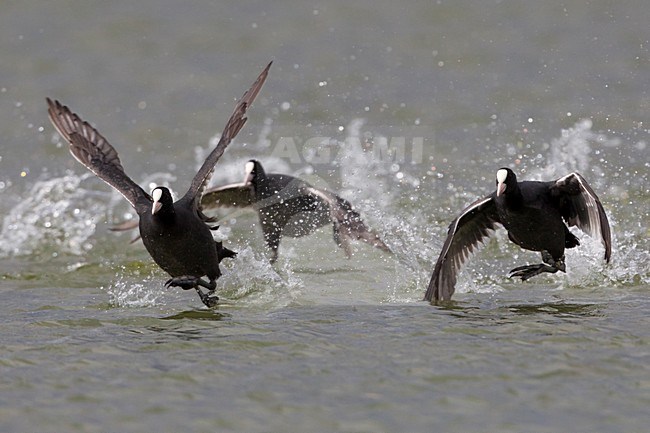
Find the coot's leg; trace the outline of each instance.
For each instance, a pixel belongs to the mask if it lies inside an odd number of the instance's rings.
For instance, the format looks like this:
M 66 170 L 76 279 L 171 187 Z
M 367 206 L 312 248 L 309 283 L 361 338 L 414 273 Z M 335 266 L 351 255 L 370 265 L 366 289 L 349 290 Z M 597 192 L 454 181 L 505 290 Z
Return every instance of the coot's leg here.
M 269 214 L 270 210 L 265 210 L 260 213 L 260 221 L 262 228 L 266 245 L 269 250 L 270 250 L 271 256 L 269 260 L 272 265 L 278 259 L 278 250 L 282 234 L 282 228 L 278 223 L 274 221 L 273 217 Z
M 567 271 L 566 270 L 565 261 L 565 255 L 563 254 L 560 258 L 556 260 L 550 253 L 546 251 L 542 251 L 542 258 L 545 263 L 554 267 L 563 272 Z
M 222 242 L 218 241 L 220 242 L 215 242 L 216 246 L 218 259 L 219 263 L 225 258 L 233 258 L 237 256 L 237 252 L 235 252 L 223 246 Z
M 211 308 L 217 305 L 217 301 L 220 299 L 214 294 L 216 287 L 216 280 L 211 280 L 207 282 L 198 277 L 192 276 L 179 276 L 168 280 L 165 284 L 166 287 L 179 287 L 185 290 L 195 289 L 202 301 L 207 307 Z M 201 286 L 209 290 L 206 294 L 200 288 Z
M 216 287 L 216 280 L 210 280 L 209 283 L 199 278 L 197 284 L 210 290 L 205 294 L 197 285 L 196 290 L 202 302 L 209 308 L 215 307 L 218 303 L 219 297 L 214 294 Z
M 342 227 L 338 222 L 333 222 L 332 227 L 333 225 L 333 236 L 334 240 L 339 247 L 343 249 L 345 253 L 347 258 L 350 259 L 352 255 L 352 249 L 350 245 L 350 236 L 343 232 L 347 229 L 350 230 L 346 227 Z
M 564 261 L 565 258 L 563 254 L 558 260 L 553 258 L 551 254 L 546 251 L 542 251 L 542 258 L 545 263 L 534 265 L 527 265 L 518 267 L 511 270 L 509 274 L 509 278 L 516 277 L 520 277 L 524 281 L 542 273 L 555 273 L 559 271 L 565 272 L 566 267 Z
M 272 231 L 274 232 L 265 233 L 265 235 L 267 246 L 270 250 L 271 256 L 269 260 L 271 264 L 275 263 L 278 257 L 278 252 L 281 235 L 280 235 L 279 231 Z
M 216 280 L 211 280 L 209 283 L 201 279 L 200 277 L 186 275 L 184 276 L 180 276 L 169 279 L 165 284 L 166 287 L 179 287 L 185 290 L 196 288 L 201 286 L 213 292 L 216 288 Z
M 218 303 L 219 297 L 215 295 L 213 295 L 214 291 L 214 290 L 207 293 L 202 292 L 197 286 L 196 290 L 202 302 L 209 308 L 213 308 L 218 305 Z
M 216 287 L 216 280 L 210 280 L 210 282 L 209 283 L 200 278 L 197 278 L 197 285 L 196 287 L 198 290 L 199 286 L 206 288 L 211 293 L 215 291 Z
M 192 289 L 197 288 L 200 283 L 200 278 L 195 276 L 184 275 L 186 276 L 180 276 L 174 277 L 166 281 L 165 286 L 169 288 L 170 287 L 179 287 L 184 290 L 188 290 Z

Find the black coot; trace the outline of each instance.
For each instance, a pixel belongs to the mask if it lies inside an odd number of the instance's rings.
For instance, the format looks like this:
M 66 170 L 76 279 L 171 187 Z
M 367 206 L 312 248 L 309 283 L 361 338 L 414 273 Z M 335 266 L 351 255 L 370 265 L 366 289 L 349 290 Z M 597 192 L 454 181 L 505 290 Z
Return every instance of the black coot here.
M 307 235 L 330 222 L 333 226 L 334 241 L 345 251 L 347 257 L 351 256 L 350 240 L 360 240 L 390 254 L 390 250 L 378 236 L 365 225 L 359 214 L 348 201 L 331 192 L 317 188 L 302 180 L 286 174 L 267 174 L 259 161 L 252 160 L 247 162 L 244 182 L 208 189 L 203 196 L 203 205 L 206 209 L 220 207 L 251 207 L 257 211 L 267 247 L 271 250 L 271 263 L 277 259 L 281 236 L 298 237 Z
M 125 173 L 115 149 L 90 125 L 57 101 L 47 100 L 49 118 L 62 137 L 69 141 L 69 150 L 76 159 L 103 180 L 121 193 L 130 203 L 138 214 L 140 234 L 148 251 L 156 263 L 172 277 L 165 285 L 185 289 L 196 289 L 203 303 L 211 308 L 219 298 L 213 295 L 220 274 L 219 263 L 223 257 L 231 257 L 235 254 L 214 240 L 210 231 L 215 228 L 207 225 L 211 220 L 202 213 L 201 200 L 205 187 L 212 175 L 215 165 L 231 141 L 239 132 L 247 120 L 245 114 L 265 82 L 271 63 L 262 72 L 249 90 L 242 96 L 224 129 L 220 141 L 207 158 L 192 181 L 189 189 L 180 200 L 173 202 L 170 191 L 164 187 L 156 187 L 150 196 Z M 207 288 L 208 294 L 204 293 L 199 287 Z M 208 283 L 201 278 L 207 275 Z
M 509 239 L 524 249 L 541 252 L 543 263 L 518 267 L 512 270 L 509 276 L 526 280 L 541 273 L 565 272 L 564 249 L 579 246 L 579 240 L 569 231 L 567 226 L 576 226 L 591 236 L 600 238 L 605 248 L 604 259 L 609 262 L 611 254 L 611 234 L 607 217 L 598 197 L 582 176 L 575 172 L 551 182 L 528 181 L 518 182 L 515 173 L 506 167 L 497 171 L 496 189 L 494 193 L 471 204 L 452 222 L 424 298 L 431 302 L 450 300 L 455 288 L 457 274 L 468 257 L 500 223 L 508 232 Z

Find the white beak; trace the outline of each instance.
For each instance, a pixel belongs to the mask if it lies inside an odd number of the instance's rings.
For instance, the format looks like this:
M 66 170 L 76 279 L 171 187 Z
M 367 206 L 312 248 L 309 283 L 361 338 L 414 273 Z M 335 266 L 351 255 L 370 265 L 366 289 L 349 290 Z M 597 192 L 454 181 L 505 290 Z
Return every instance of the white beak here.
M 255 166 L 254 162 L 250 161 L 246 163 L 245 168 L 245 172 L 244 185 L 248 185 L 252 182 L 253 176 L 252 172 L 253 172 Z
M 505 169 L 501 169 L 497 171 L 497 188 L 496 195 L 497 197 L 504 193 L 506 189 L 506 186 L 505 181 L 507 177 L 508 173 Z
M 152 215 L 154 215 L 159 211 L 162 206 L 162 203 L 160 202 L 162 195 L 162 190 L 158 188 L 157 188 L 153 190 L 152 195 L 153 200 L 152 211 Z
M 497 197 L 504 193 L 506 189 L 506 184 L 501 182 L 500 181 L 497 185 L 497 189 L 496 194 Z

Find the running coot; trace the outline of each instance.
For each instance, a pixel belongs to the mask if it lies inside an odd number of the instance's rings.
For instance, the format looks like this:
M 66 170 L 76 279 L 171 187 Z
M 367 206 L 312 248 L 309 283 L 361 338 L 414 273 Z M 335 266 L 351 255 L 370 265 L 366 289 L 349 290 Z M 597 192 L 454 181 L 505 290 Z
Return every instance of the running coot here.
M 144 245 L 156 263 L 172 277 L 166 282 L 166 286 L 180 287 L 185 290 L 195 289 L 206 306 L 211 307 L 216 305 L 218 297 L 213 295 L 216 288 L 216 281 L 220 276 L 219 262 L 226 257 L 231 257 L 235 254 L 214 240 L 211 233 L 217 227 L 210 227 L 207 223 L 213 221 L 203 214 L 201 204 L 203 193 L 218 161 L 231 141 L 243 127 L 247 119 L 245 115 L 267 78 L 271 62 L 238 102 L 232 115 L 226 124 L 218 144 L 209 155 L 193 179 L 189 189 L 182 198 L 174 203 L 169 189 L 162 187 L 155 188 L 150 196 L 125 173 L 116 151 L 101 134 L 60 102 L 47 99 L 49 118 L 59 133 L 70 145 L 69 150 L 76 159 L 99 177 L 118 191 L 129 201 L 139 216 L 139 229 Z M 207 289 L 207 293 L 203 292 L 200 287 Z M 208 282 L 204 281 L 203 276 L 207 276 Z
M 524 249 L 541 252 L 543 263 L 516 267 L 508 275 L 526 280 L 541 273 L 565 272 L 564 249 L 578 246 L 580 240 L 569 231 L 568 226 L 576 226 L 591 236 L 600 238 L 605 248 L 604 259 L 609 262 L 611 254 L 611 234 L 607 217 L 598 197 L 583 177 L 575 172 L 550 182 L 530 181 L 518 182 L 515 173 L 506 167 L 497 171 L 495 192 L 489 196 L 478 200 L 465 208 L 449 227 L 448 235 L 436 264 L 425 295 L 425 300 L 433 302 L 450 300 L 454 292 L 457 274 L 469 256 L 500 223 L 507 231 L 509 239 Z
M 246 174 L 243 183 L 231 184 L 206 190 L 203 199 L 203 208 L 232 207 L 251 207 L 257 211 L 264 236 L 265 242 L 271 253 L 270 260 L 273 264 L 277 258 L 281 236 L 302 237 L 329 223 L 333 225 L 334 240 L 345 252 L 348 258 L 352 255 L 350 240 L 361 240 L 385 252 L 391 252 L 377 234 L 365 225 L 360 215 L 348 201 L 329 191 L 317 188 L 298 178 L 284 174 L 266 173 L 261 163 L 256 160 L 250 160 L 246 165 Z

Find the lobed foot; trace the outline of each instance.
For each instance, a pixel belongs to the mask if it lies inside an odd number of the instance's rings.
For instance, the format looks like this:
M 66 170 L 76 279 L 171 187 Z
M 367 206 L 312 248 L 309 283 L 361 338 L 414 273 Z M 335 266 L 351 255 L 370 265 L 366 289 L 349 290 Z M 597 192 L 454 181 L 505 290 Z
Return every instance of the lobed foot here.
M 551 254 L 543 250 L 542 255 L 543 262 L 563 272 L 566 272 L 565 257 L 563 254 L 558 260 L 555 260 Z
M 197 286 L 196 290 L 202 302 L 209 308 L 213 308 L 217 306 L 218 304 L 219 297 L 215 295 L 212 294 L 216 291 L 212 290 L 207 293 L 202 292 Z
M 179 287 L 185 290 L 195 289 L 197 292 L 201 300 L 207 307 L 212 308 L 218 304 L 219 297 L 214 294 L 216 286 L 216 282 L 213 280 L 206 282 L 199 277 L 184 275 L 186 276 L 180 276 L 169 279 L 165 284 L 166 287 Z M 200 287 L 204 287 L 208 290 L 207 294 L 203 292 Z
M 169 288 L 170 287 L 179 287 L 184 290 L 188 290 L 198 288 L 200 279 L 194 276 L 179 276 L 170 279 L 165 283 L 165 287 Z
M 559 269 L 555 267 L 544 264 L 538 264 L 536 265 L 526 265 L 515 268 L 511 270 L 508 276 L 509 278 L 518 277 L 523 281 L 525 281 L 533 277 L 542 273 L 556 273 Z

